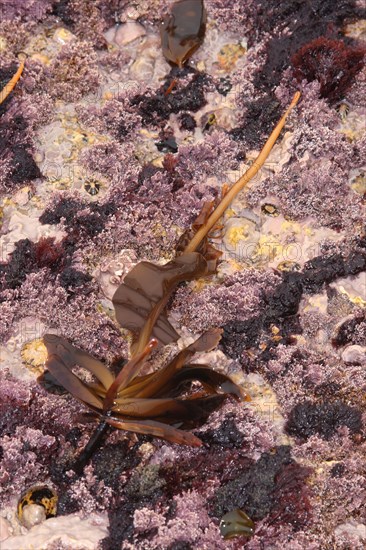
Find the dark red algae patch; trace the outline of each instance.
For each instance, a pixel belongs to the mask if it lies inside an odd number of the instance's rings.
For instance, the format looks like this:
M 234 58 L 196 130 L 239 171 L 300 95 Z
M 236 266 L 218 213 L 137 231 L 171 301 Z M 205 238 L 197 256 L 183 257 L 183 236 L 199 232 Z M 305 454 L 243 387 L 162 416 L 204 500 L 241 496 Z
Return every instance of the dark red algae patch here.
M 325 440 L 329 440 L 332 436 L 336 434 L 338 427 L 346 426 L 352 434 L 360 433 L 363 427 L 361 411 L 340 401 L 331 402 L 325 401 L 318 403 L 307 401 L 296 405 L 291 411 L 288 418 L 285 429 L 288 434 L 295 437 L 306 440 L 313 435 L 318 435 Z
M 292 68 L 292 61 L 301 48 L 321 39 L 341 44 L 342 55 L 332 53 L 335 62 L 333 69 L 327 67 L 327 56 L 319 56 L 318 62 L 324 59 L 310 79 L 310 70 L 306 68 L 310 62 L 303 66 L 303 72 L 309 74 L 309 79 L 323 81 L 322 69 L 326 69 L 327 74 L 325 90 L 330 87 L 331 99 L 342 96 L 351 84 L 356 73 L 360 70 L 362 63 L 359 59 L 359 48 L 353 47 L 350 39 L 343 39 L 342 29 L 347 22 L 366 17 L 366 10 L 352 0 L 337 2 L 330 0 L 287 0 L 283 1 L 273 0 L 260 0 L 248 7 L 246 16 L 248 29 L 247 35 L 249 48 L 265 42 L 265 60 L 263 65 L 259 67 L 254 76 L 253 83 L 258 92 L 257 96 L 262 96 L 260 101 L 244 101 L 241 107 L 244 114 L 242 122 L 238 128 L 233 129 L 230 133 L 235 140 L 244 142 L 248 147 L 257 148 L 261 146 L 264 138 L 268 133 L 268 129 L 277 118 L 274 93 L 281 80 L 286 69 Z M 257 114 L 262 104 L 263 114 Z
M 276 517 L 276 522 L 290 523 L 296 529 L 304 527 L 310 518 L 310 504 L 308 496 L 309 492 L 305 481 L 311 473 L 310 469 L 302 467 L 291 458 L 291 447 L 287 446 L 275 447 L 270 453 L 263 453 L 257 461 L 241 469 L 239 475 L 221 486 L 209 502 L 210 512 L 214 517 L 220 518 L 229 511 L 235 508 L 243 509 L 254 520 L 260 520 L 272 515 Z
M 142 95 L 135 95 L 131 100 L 131 105 L 136 106 L 142 119 L 144 125 L 160 125 L 167 120 L 172 113 L 176 114 L 187 111 L 196 112 L 206 104 L 205 92 L 208 88 L 210 79 L 206 74 L 197 72 L 188 68 L 172 70 L 166 82 L 159 90 Z M 179 84 L 179 75 L 185 76 L 190 73 L 193 73 L 190 81 L 187 85 L 183 86 Z M 167 96 L 166 94 L 171 78 L 177 78 L 177 85 Z
M 6 191 L 15 190 L 20 184 L 30 182 L 43 176 L 42 175 L 32 156 L 31 147 L 27 135 L 28 124 L 24 117 L 19 113 L 12 117 L 7 115 L 7 110 L 12 100 L 11 94 L 0 107 L 0 158 L 6 167 L 4 183 L 0 185 L 0 193 L 3 186 Z
M 143 440 L 141 438 L 140 443 L 131 448 L 126 450 L 127 456 L 130 455 L 128 466 L 124 460 L 125 468 L 123 473 L 128 482 L 122 486 L 117 482 L 114 483 L 114 494 L 108 514 L 110 523 L 109 536 L 101 541 L 101 550 L 113 550 L 121 547 L 121 541 L 127 541 L 136 543 L 133 537 L 135 533 L 133 522 L 134 511 L 146 507 L 150 508 L 161 505 L 165 505 L 169 507 L 169 502 L 165 500 L 163 492 L 164 482 L 160 477 L 158 466 L 147 466 L 134 473 L 133 469 L 139 462 L 139 455 L 135 454 Z M 156 535 L 158 530 L 154 529 L 148 532 L 144 532 L 142 536 L 141 543 L 150 537 Z M 108 470 L 108 462 L 106 462 L 105 469 Z
M 366 345 L 366 317 L 365 313 L 361 312 L 351 318 L 344 321 L 338 328 L 336 336 L 333 338 L 332 343 L 335 347 L 342 347 L 348 344 Z
M 65 197 L 61 197 L 54 205 L 48 207 L 39 218 L 41 223 L 55 225 L 60 223 L 62 218 L 68 232 L 76 238 L 92 238 L 102 232 L 110 216 L 116 213 L 117 207 L 112 203 L 100 204 L 96 202 L 90 203 L 83 203 L 74 199 Z
M 273 128 L 281 113 L 282 109 L 279 102 L 270 94 L 266 98 L 249 102 L 246 105 L 246 112 L 241 126 L 233 129 L 229 131 L 229 135 L 236 141 L 238 141 L 250 148 L 254 148 L 263 143 Z
M 81 287 L 91 281 L 91 276 L 76 269 L 71 266 L 72 256 L 68 248 L 66 239 L 60 242 L 56 242 L 54 238 L 41 238 L 36 244 L 28 239 L 19 240 L 15 245 L 15 249 L 12 253 L 8 262 L 0 264 L 0 279 L 1 287 L 13 289 L 20 287 L 30 273 L 35 273 L 44 268 L 48 268 L 49 275 L 54 280 L 57 276 L 59 284 L 69 292 L 71 292 L 77 287 L 80 292 Z
M 361 70 L 364 64 L 364 58 L 366 49 L 362 47 L 355 47 L 346 45 L 342 40 L 332 40 L 322 37 L 320 37 L 303 46 L 292 58 L 291 62 L 294 68 L 294 76 L 300 82 L 304 79 L 310 82 L 317 80 L 320 84 L 320 96 L 328 99 L 333 103 L 343 97 L 345 93 L 352 83 L 356 74 Z
M 19 108 L 19 103 L 15 108 L 13 103 L 18 90 L 14 89 L 0 106 L 0 157 L 3 167 L 3 174 L 0 180 L 4 180 L 0 185 L 0 193 L 3 187 L 5 191 L 10 191 L 17 188 L 20 184 L 30 182 L 43 176 L 42 175 L 32 156 L 32 147 L 28 135 L 29 125 Z M 0 68 L 0 89 L 2 89 L 15 73 L 18 68 L 14 63 L 8 67 L 4 67 Z
M 267 59 L 265 65 L 257 74 L 255 80 L 255 86 L 267 92 L 273 91 L 280 81 L 282 73 L 290 64 L 291 57 L 299 48 L 315 39 L 323 36 L 334 39 L 339 38 L 342 27 L 349 21 L 359 18 L 365 17 L 365 10 L 357 6 L 355 0 L 345 0 L 341 2 L 335 2 L 331 0 L 310 0 L 306 2 L 299 0 L 286 0 L 282 3 L 275 0 L 263 0 L 259 5 L 258 11 L 254 16 L 254 23 L 257 34 L 256 38 L 261 37 L 267 32 L 274 36 L 267 42 Z

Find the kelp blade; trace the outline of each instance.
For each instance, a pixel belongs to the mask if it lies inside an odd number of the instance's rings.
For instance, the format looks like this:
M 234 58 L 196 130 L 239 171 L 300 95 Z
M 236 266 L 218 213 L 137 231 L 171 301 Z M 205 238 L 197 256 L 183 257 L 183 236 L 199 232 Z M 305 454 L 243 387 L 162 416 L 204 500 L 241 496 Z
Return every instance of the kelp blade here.
M 202 446 L 202 441 L 191 433 L 183 431 L 163 423 L 155 421 L 140 421 L 136 420 L 130 421 L 124 421 L 111 417 L 104 417 L 105 421 L 112 426 L 121 429 L 147 435 L 153 435 L 151 436 L 162 438 L 173 443 L 197 447 Z
M 60 357 L 65 365 L 71 370 L 73 366 L 77 365 L 84 368 L 89 371 L 101 382 L 105 389 L 108 389 L 114 380 L 114 376 L 102 362 L 86 352 L 72 345 L 65 339 L 53 334 L 47 334 L 43 336 L 43 341 L 47 349 L 49 355 L 56 355 Z
M 118 393 L 118 397 L 126 397 L 132 395 L 141 398 L 148 398 L 154 396 L 158 393 L 161 393 L 161 389 L 167 384 L 174 373 L 178 370 L 197 352 L 210 351 L 216 347 L 221 337 L 222 329 L 212 329 L 202 334 L 198 339 L 189 346 L 180 351 L 167 365 L 152 374 L 137 378 L 128 386 Z
M 141 331 L 150 323 L 149 331 L 154 338 L 164 345 L 178 340 L 179 335 L 159 308 L 160 303 L 163 309 L 171 294 L 179 282 L 187 281 L 204 276 L 207 272 L 207 263 L 201 254 L 195 253 L 183 254 L 162 266 L 153 264 L 149 262 L 142 262 L 136 265 L 126 276 L 123 282 L 117 289 L 112 299 L 117 321 L 122 327 L 131 331 L 135 342 L 139 339 Z M 157 312 L 156 319 L 151 318 L 153 310 Z M 149 333 L 147 340 L 151 337 Z M 143 343 L 143 347 L 147 344 Z
M 204 7 L 203 0 L 182 0 L 173 4 L 170 13 L 163 22 L 161 29 L 161 40 L 164 57 L 169 61 L 181 67 L 198 48 L 202 43 L 204 38 L 206 25 L 206 12 Z
M 103 404 L 101 399 L 92 392 L 77 376 L 72 373 L 59 356 L 55 355 L 50 355 L 46 363 L 47 368 L 60 384 L 66 389 L 75 397 L 84 403 L 98 409 L 101 409 Z

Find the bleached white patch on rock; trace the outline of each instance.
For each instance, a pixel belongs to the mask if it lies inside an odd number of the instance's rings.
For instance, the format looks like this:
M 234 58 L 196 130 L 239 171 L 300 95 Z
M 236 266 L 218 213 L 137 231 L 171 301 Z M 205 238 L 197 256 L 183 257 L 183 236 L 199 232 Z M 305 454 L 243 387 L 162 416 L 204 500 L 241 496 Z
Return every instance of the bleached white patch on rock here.
M 91 514 L 85 519 L 76 514 L 50 519 L 30 529 L 26 534 L 7 538 L 6 546 L 6 550 L 30 550 L 36 548 L 40 550 L 46 549 L 51 543 L 60 542 L 70 549 L 79 548 L 94 550 L 101 539 L 106 537 L 108 533 L 108 521 L 107 516 L 103 515 Z

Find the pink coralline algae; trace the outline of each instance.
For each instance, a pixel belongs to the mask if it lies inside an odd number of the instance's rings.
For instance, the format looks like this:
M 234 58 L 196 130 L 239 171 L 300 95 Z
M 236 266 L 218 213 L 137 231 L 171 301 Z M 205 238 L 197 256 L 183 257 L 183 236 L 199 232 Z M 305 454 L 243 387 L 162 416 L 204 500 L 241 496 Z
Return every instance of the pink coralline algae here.
M 140 128 L 141 130 L 141 117 L 131 105 L 129 96 L 135 91 L 133 86 L 127 89 L 125 93 L 120 93 L 112 99 L 106 102 L 104 106 L 99 110 L 92 105 L 87 107 L 83 106 L 78 108 L 78 112 L 81 122 L 87 127 L 93 126 L 97 132 L 110 134 L 123 145 L 129 140 L 133 140 Z M 119 52 L 121 55 L 123 52 Z
M 80 162 L 89 170 L 107 176 L 113 182 L 120 184 L 122 179 L 126 181 L 132 181 L 137 175 L 137 163 L 132 154 L 133 153 L 132 146 L 128 143 L 123 145 L 114 140 L 112 140 L 105 144 L 98 144 L 91 147 L 84 151 L 80 157 Z
M 351 232 L 357 220 L 364 217 L 362 197 L 353 191 L 348 182 L 350 170 L 362 165 L 362 153 L 364 145 L 361 139 L 351 143 L 339 130 L 339 117 L 335 111 L 329 108 L 324 100 L 316 101 L 319 90 L 317 82 L 305 86 L 303 90 L 302 102 L 299 108 L 298 121 L 295 125 L 292 141 L 292 150 L 301 163 L 301 170 L 298 164 L 291 163 L 279 174 L 271 177 L 248 192 L 248 203 L 253 206 L 264 201 L 269 189 L 271 194 L 277 196 L 285 215 L 296 220 L 302 220 L 309 216 L 318 224 L 337 230 L 349 228 Z M 283 100 L 283 89 L 280 85 L 277 91 L 278 99 Z M 311 153 L 310 161 L 305 159 Z
M 87 40 L 96 48 L 106 48 L 106 41 L 102 33 L 108 28 L 107 23 L 101 16 L 100 6 L 105 2 L 98 0 L 92 3 L 87 3 L 82 0 L 71 0 L 66 2 L 63 0 L 57 0 L 53 5 L 53 14 L 60 18 L 63 23 L 70 27 L 73 33 L 75 33 L 82 41 Z M 119 8 L 116 5 L 116 10 Z
M 58 55 L 52 61 L 49 68 L 50 72 L 50 78 L 48 84 L 50 96 L 56 99 L 61 98 L 66 101 L 77 101 L 86 94 L 94 92 L 98 89 L 99 83 L 99 73 L 97 65 L 97 56 L 90 43 L 86 41 L 80 41 L 76 39 L 63 47 Z
M 166 548 L 183 548 L 192 545 L 197 548 L 205 545 L 208 547 L 214 547 L 220 550 L 226 547 L 225 543 L 219 539 L 219 535 L 218 526 L 213 523 L 206 510 L 204 498 L 197 491 L 188 491 L 179 496 L 174 497 L 173 504 L 176 510 L 175 519 L 166 519 L 163 514 L 158 514 L 147 509 L 141 509 L 136 511 L 134 515 L 134 523 L 137 533 L 142 534 L 147 531 L 157 529 L 157 534 L 146 547 L 142 542 L 142 547 L 151 549 Z M 123 548 L 128 549 L 132 549 L 133 545 L 124 545 Z
M 221 131 L 214 131 L 208 135 L 204 142 L 199 143 L 193 146 L 186 145 L 182 145 L 179 149 L 176 161 L 176 171 L 184 181 L 190 180 L 194 179 L 197 183 L 201 183 L 210 177 L 215 176 L 220 183 L 226 182 L 226 173 L 231 169 L 237 168 L 237 162 L 236 157 L 239 151 L 235 143 L 230 140 L 225 132 Z
M 302 220 L 309 216 L 313 218 L 315 223 L 335 229 L 352 228 L 357 220 L 363 215 L 362 199 L 354 193 L 347 183 L 347 173 L 340 167 L 331 162 L 332 161 L 311 162 L 300 171 L 294 167 L 285 168 L 280 175 L 276 175 L 265 181 L 249 193 L 249 204 L 254 205 L 264 202 L 269 188 L 271 195 L 278 197 L 284 214 L 289 217 L 296 220 Z
M 270 291 L 274 286 L 280 282 L 280 277 L 273 273 L 256 270 L 245 270 L 227 278 L 220 284 L 210 285 L 198 293 L 193 290 L 181 289 L 176 293 L 172 309 L 173 314 L 178 317 L 180 323 L 193 331 L 199 331 L 212 326 L 221 326 L 231 321 L 248 319 L 257 314 L 266 306 L 265 293 Z
M 54 454 L 64 442 L 64 438 L 76 413 L 80 408 L 77 404 L 65 405 L 63 398 L 48 394 L 36 384 L 30 385 L 14 379 L 9 374 L 1 373 L 0 408 L 1 415 L 0 428 L 0 446 L 2 450 L 0 461 L 0 473 L 2 489 L 0 496 L 2 505 L 15 495 L 19 495 L 28 485 L 43 481 L 47 475 L 49 464 Z
M 43 463 L 51 458 L 57 446 L 55 438 L 47 435 L 43 435 L 42 431 L 29 428 L 23 426 L 17 428 L 14 434 L 10 437 L 6 435 L 0 438 L 0 444 L 3 450 L 3 454 L 0 466 L 0 479 L 3 490 L 0 494 L 0 499 L 3 501 L 15 494 L 20 494 L 26 486 L 42 480 L 45 474 Z
M 364 46 L 348 24 L 364 17 L 360 1 L 308 0 L 206 1 L 208 27 L 205 41 L 191 64 L 170 73 L 158 43 L 159 23 L 172 5 L 166 0 L 95 0 L 0 0 L 2 50 L 0 56 L 0 81 L 4 84 L 16 72 L 20 50 L 29 53 L 21 80 L 0 109 L 0 190 L 3 200 L 0 211 L 1 239 L 7 243 L 11 215 L 19 205 L 11 194 L 28 185 L 34 195 L 25 206 L 40 222 L 44 237 L 34 240 L 26 234 L 14 246 L 14 252 L 0 263 L 0 343 L 6 345 L 23 325 L 44 326 L 107 363 L 114 372 L 128 356 L 128 340 L 114 322 L 107 294 L 135 262 L 148 259 L 161 263 L 171 259 L 181 234 L 190 226 L 205 202 L 217 200 L 229 176 L 263 144 L 283 108 L 298 88 L 302 98 L 286 124 L 286 156 L 265 181 L 255 183 L 241 197 L 262 216 L 261 206 L 271 198 L 287 221 L 298 220 L 304 227 L 304 238 L 311 242 L 307 229 L 323 237 L 318 254 L 290 273 L 262 266 L 226 274 L 233 264 L 224 260 L 215 277 L 180 285 L 167 307 L 169 319 L 185 339 L 210 327 L 224 328 L 219 348 L 201 360 L 244 381 L 253 401 L 239 404 L 229 398 L 193 433 L 205 443 L 201 448 L 184 448 L 151 437 L 109 431 L 81 476 L 73 472 L 72 465 L 95 427 L 82 405 L 53 385 L 38 384 L 22 364 L 18 351 L 4 350 L 9 367 L 0 362 L 0 506 L 14 502 L 22 490 L 35 483 L 51 483 L 59 495 L 59 514 L 101 512 L 109 518 L 109 534 L 99 545 L 102 550 L 199 550 L 227 550 L 363 548 L 365 543 L 355 525 L 366 525 L 365 416 L 364 408 L 365 366 L 346 354 L 348 346 L 366 346 L 366 318 L 360 299 L 342 292 L 359 286 L 366 264 L 363 168 L 366 142 L 358 128 L 366 81 L 360 52 Z M 38 133 L 46 124 L 58 122 L 67 135 L 74 112 L 76 129 L 91 136 L 70 152 L 83 172 L 101 182 L 99 194 L 90 197 L 83 188 L 56 192 L 35 162 L 35 153 L 43 152 Z M 222 515 L 240 506 L 256 524 L 252 538 L 221 539 L 219 526 Z M 136 45 L 107 44 L 104 32 L 131 19 L 144 26 L 146 34 Z M 229 72 L 218 66 L 218 54 L 223 45 L 241 43 L 247 51 Z M 205 127 L 207 114 L 221 109 L 226 101 L 234 116 L 216 127 Z M 143 63 L 146 52 L 155 76 L 145 80 Z M 66 29 L 66 44 L 55 41 L 54 30 Z M 25 378 L 14 379 L 7 367 Z
M 52 0 L 1 0 L 0 5 L 1 18 L 4 20 L 13 20 L 18 17 L 24 22 L 29 21 L 41 21 L 46 15 L 52 11 Z

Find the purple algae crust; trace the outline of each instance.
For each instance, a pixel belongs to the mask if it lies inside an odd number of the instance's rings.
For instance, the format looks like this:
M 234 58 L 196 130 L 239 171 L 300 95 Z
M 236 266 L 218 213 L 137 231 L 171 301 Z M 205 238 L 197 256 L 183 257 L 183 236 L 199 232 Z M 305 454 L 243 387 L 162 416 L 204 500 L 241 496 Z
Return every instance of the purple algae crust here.
M 366 268 L 365 197 L 362 185 L 366 140 L 352 124 L 364 115 L 366 88 L 364 60 L 365 40 L 346 34 L 347 25 L 366 18 L 362 1 L 294 0 L 205 1 L 211 33 L 218 33 L 221 46 L 247 39 L 247 53 L 229 72 L 219 69 L 214 56 L 201 72 L 189 63 L 183 70 L 162 65 L 158 46 L 153 82 L 143 77 L 127 87 L 135 57 L 134 46 L 118 47 L 108 45 L 104 32 L 133 18 L 145 28 L 148 38 L 158 34 L 161 17 L 170 11 L 167 0 L 143 0 L 135 4 L 124 0 L 0 0 L 0 80 L 2 88 L 17 70 L 19 53 L 28 47 L 32 39 L 63 28 L 73 35 L 64 45 L 59 44 L 47 63 L 28 56 L 21 80 L 0 108 L 0 196 L 0 237 L 7 243 L 9 218 L 16 209 L 16 192 L 28 185 L 33 197 L 30 208 L 36 211 L 45 236 L 19 238 L 10 256 L 0 258 L 0 340 L 8 356 L 15 330 L 27 319 L 44 325 L 110 365 L 120 364 L 128 356 L 128 342 L 106 310 L 103 286 L 95 274 L 102 265 L 127 250 L 133 262 L 170 260 L 181 233 L 189 227 L 206 201 L 216 200 L 230 173 L 259 150 L 296 89 L 301 90 L 301 100 L 286 124 L 286 132 L 291 132 L 288 162 L 245 191 L 245 206 L 259 212 L 263 203 L 274 200 L 285 220 L 324 233 L 318 251 L 295 273 L 257 266 L 197 284 L 181 285 L 168 306 L 175 328 L 186 336 L 215 326 L 224 328 L 216 366 L 261 382 L 263 402 L 239 403 L 229 398 L 195 433 L 205 444 L 200 448 L 181 447 L 153 438 L 111 429 L 80 477 L 70 468 L 96 426 L 84 407 L 67 394 L 48 391 L 28 374 L 17 355 L 15 371 L 0 362 L 0 509 L 14 503 L 23 490 L 34 484 L 50 483 L 59 495 L 59 515 L 101 513 L 109 515 L 109 534 L 98 546 L 103 550 L 197 550 L 202 548 L 224 550 L 363 548 L 365 543 L 353 525 L 366 525 L 366 413 L 362 388 L 366 387 L 365 365 L 345 362 L 342 355 L 349 345 L 366 346 L 366 318 L 359 294 Z M 54 121 L 71 102 L 80 131 L 94 135 L 76 158 L 82 170 L 106 181 L 97 197 L 89 197 L 82 188 L 56 192 L 38 164 L 39 130 Z M 223 514 L 240 506 L 255 522 L 255 535 L 224 541 L 218 526 Z M 220 101 L 236 105 L 236 127 L 203 129 L 204 115 L 221 107 Z M 109 76 L 119 72 L 123 86 L 111 97 Z M 155 144 L 173 139 L 174 152 L 159 151 Z M 150 157 L 139 150 L 152 144 Z M 361 181 L 360 190 L 351 184 L 352 177 Z M 48 550 L 66 548 L 57 541 Z M 14 378 L 23 368 L 24 378 Z

